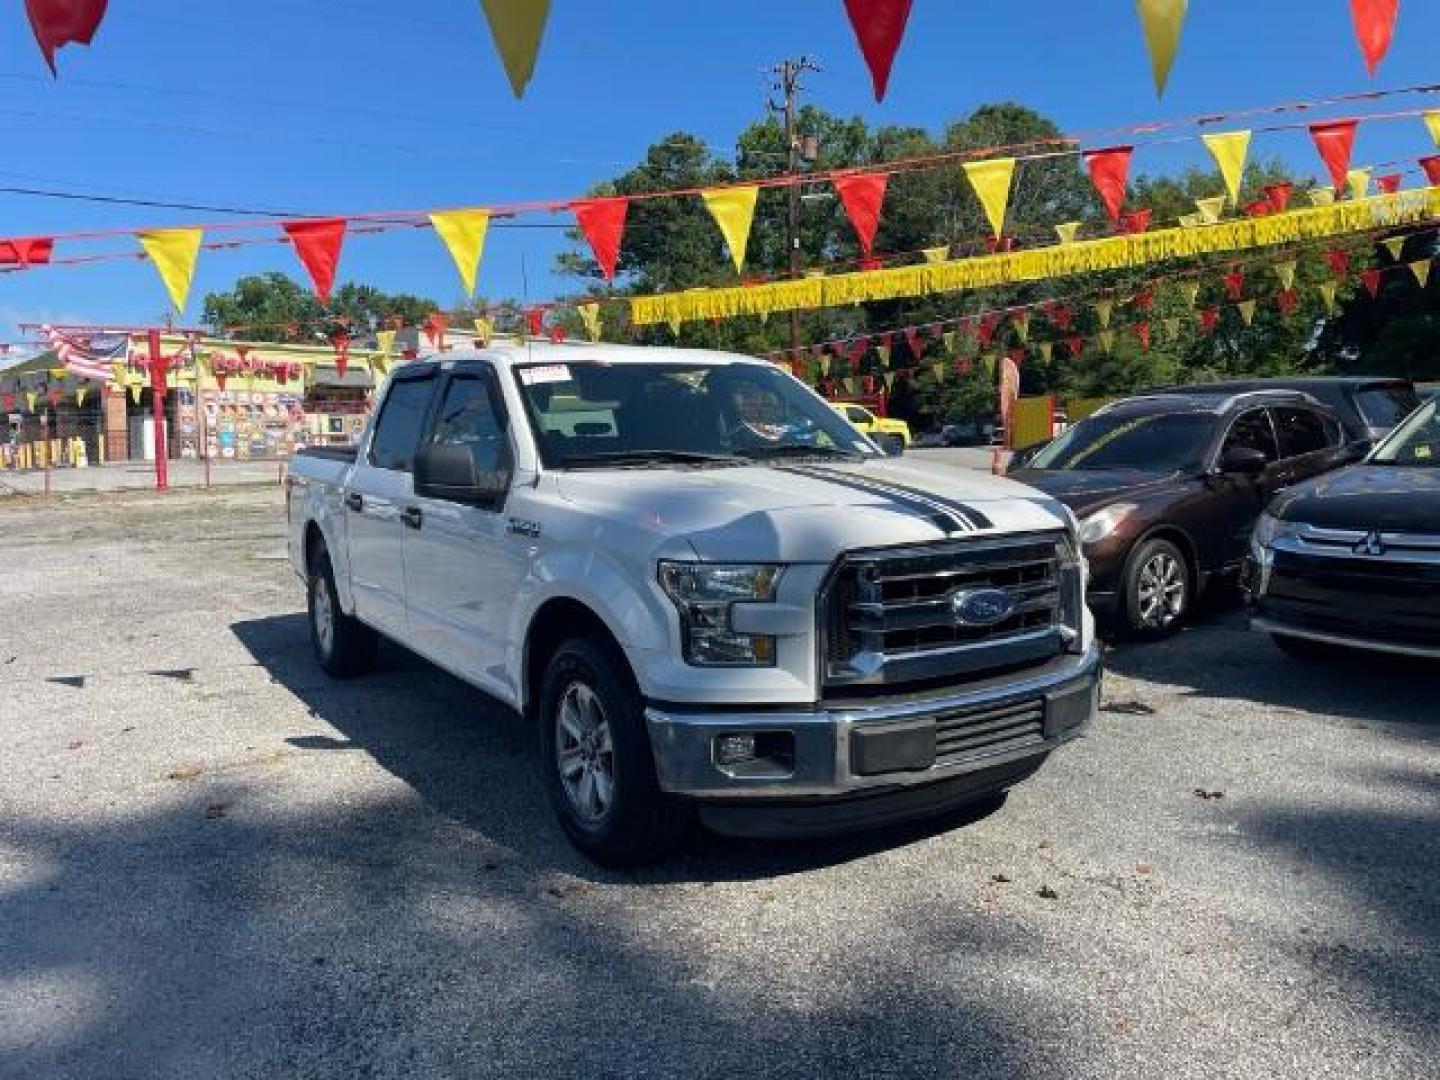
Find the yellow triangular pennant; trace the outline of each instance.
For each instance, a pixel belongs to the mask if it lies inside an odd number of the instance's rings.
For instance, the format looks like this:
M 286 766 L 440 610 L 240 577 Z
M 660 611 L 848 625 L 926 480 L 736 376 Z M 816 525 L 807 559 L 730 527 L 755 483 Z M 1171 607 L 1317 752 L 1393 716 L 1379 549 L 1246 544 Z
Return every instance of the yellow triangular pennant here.
M 75 392 L 75 399 L 77 407 L 83 407 L 88 391 L 86 387 L 78 387 Z
M 467 209 L 430 213 L 429 218 L 436 232 L 441 238 L 455 263 L 468 296 L 474 297 L 479 267 L 483 253 L 491 216 L 487 209 Z
M 513 92 L 517 98 L 521 98 L 533 75 L 536 58 L 549 14 L 550 0 L 480 0 Z
M 128 370 L 127 365 L 123 362 L 118 361 L 111 364 L 112 374 L 112 385 L 119 387 L 123 387 L 128 374 Z
M 948 259 L 950 250 L 948 245 L 923 249 L 922 253 L 927 263 L 935 264 L 943 262 Z
M 877 353 L 883 368 L 889 368 L 893 349 L 891 345 L 883 343 L 875 347 Z
M 1137 0 L 1137 7 L 1151 60 L 1157 95 L 1163 97 L 1174 60 L 1177 54 L 1188 8 L 1188 0 Z
M 830 354 L 823 352 L 819 358 L 819 366 L 823 376 L 828 376 L 832 369 L 832 358 Z
M 1382 242 L 1383 245 L 1390 255 L 1393 262 L 1400 262 L 1407 238 L 1402 236 L 1389 238 Z
M 1297 264 L 1295 259 L 1275 264 L 1274 269 L 1284 289 L 1288 290 L 1293 288 L 1295 283 Z
M 1427 259 L 1410 262 L 1409 267 L 1417 282 L 1422 290 L 1428 286 L 1433 260 Z
M 932 372 L 937 382 L 944 383 L 946 375 L 946 365 L 942 363 L 937 363 L 932 366 Z
M 474 320 L 474 328 L 476 337 L 481 343 L 482 347 L 488 347 L 493 339 L 494 329 L 494 320 L 488 317 L 482 317 Z
M 1023 344 L 1027 344 L 1029 339 L 1030 321 L 1029 312 L 1015 312 L 1011 318 L 1017 340 Z
M 1257 309 L 1257 302 L 1253 299 L 1237 302 L 1236 306 L 1246 326 L 1252 325 Z
M 1432 137 L 1438 147 L 1440 147 L 1440 111 L 1429 111 L 1423 114 L 1423 118 Z
M 1075 242 L 1082 222 L 1074 221 L 1059 224 L 1055 226 L 1058 235 L 1062 244 L 1069 244 Z
M 1042 360 L 1047 364 L 1051 362 L 1053 358 L 1054 346 L 1053 342 L 1046 341 L 1039 344 L 1038 349 Z
M 1252 135 L 1250 130 L 1228 133 L 1203 135 L 1203 141 L 1216 162 L 1225 184 L 1232 205 L 1238 205 L 1241 197 L 1241 185 Z
M 603 327 L 600 312 L 599 302 L 591 302 L 580 303 L 576 309 L 589 338 L 593 342 L 600 342 Z
M 758 186 L 743 186 L 702 191 L 701 196 L 724 238 L 737 272 L 743 269 L 759 191 Z
M 1324 281 L 1319 286 L 1319 290 L 1324 301 L 1327 313 L 1333 316 L 1337 310 L 1337 283 L 1333 281 Z
M 1335 193 L 1330 187 L 1318 187 L 1310 190 L 1308 194 L 1313 206 L 1318 207 L 1332 206 L 1335 202 Z
M 1198 213 L 1180 215 L 1179 222 L 1182 228 L 1190 229 L 1198 227 L 1206 224 L 1204 216 Z
M 1347 175 L 1347 181 L 1352 199 L 1362 199 L 1367 196 L 1370 184 L 1372 172 L 1371 168 L 1351 169 Z
M 1115 304 L 1114 300 L 1106 298 L 1095 302 L 1094 307 L 1098 320 L 1101 326 L 1107 328 L 1111 325 Z
M 996 237 L 1002 236 L 1017 161 L 1011 157 L 978 162 L 964 163 L 964 170 L 982 205 Z
M 887 392 L 893 391 L 894 384 L 896 376 L 894 372 L 886 372 L 883 377 Z
M 958 332 L 953 330 L 942 333 L 942 340 L 946 354 L 953 357 L 956 353 L 958 344 Z
M 128 388 L 133 403 L 138 405 L 140 403 L 143 390 L 143 383 L 137 379 L 129 382 Z
M 389 356 L 394 350 L 394 346 L 396 338 L 396 332 L 392 330 L 386 330 L 384 331 L 378 331 L 376 335 L 377 345 L 382 355 Z
M 1192 280 L 1181 283 L 1180 287 L 1181 295 L 1185 299 L 1187 307 L 1193 309 L 1197 301 L 1200 289 L 1200 283 Z
M 138 240 L 159 274 L 171 298 L 177 312 L 184 312 L 200 248 L 203 241 L 203 231 L 199 229 L 168 229 L 138 233 Z
M 1112 355 L 1116 336 L 1114 330 L 1102 330 L 1098 335 L 1098 340 L 1103 352 L 1107 355 Z
M 34 391 L 26 391 L 24 395 L 27 407 L 27 412 L 35 413 L 38 399 L 38 392 Z
M 1213 224 L 1219 221 L 1225 205 L 1226 196 L 1196 199 L 1196 206 L 1205 224 Z
M 1168 337 L 1172 341 L 1177 341 L 1180 337 L 1182 324 L 1182 320 L 1178 317 L 1167 317 L 1162 322 Z

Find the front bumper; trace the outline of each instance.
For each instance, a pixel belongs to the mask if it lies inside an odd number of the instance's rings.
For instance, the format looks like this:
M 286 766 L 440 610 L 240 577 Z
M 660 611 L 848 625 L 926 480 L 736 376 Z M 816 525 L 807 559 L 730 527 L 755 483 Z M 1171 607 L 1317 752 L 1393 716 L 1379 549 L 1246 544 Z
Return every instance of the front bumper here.
M 1080 736 L 1097 711 L 1102 664 L 1097 646 L 1084 655 L 1065 655 L 1040 668 L 937 693 L 774 711 L 733 708 L 694 709 L 679 705 L 650 705 L 646 714 L 660 787 L 669 793 L 704 800 L 757 802 L 830 799 L 945 782 L 988 771 L 998 778 L 991 791 L 1010 786 L 1008 765 L 1039 762 L 1057 747 Z M 717 762 L 716 739 L 739 734 L 793 741 L 793 759 L 763 775 L 747 775 Z

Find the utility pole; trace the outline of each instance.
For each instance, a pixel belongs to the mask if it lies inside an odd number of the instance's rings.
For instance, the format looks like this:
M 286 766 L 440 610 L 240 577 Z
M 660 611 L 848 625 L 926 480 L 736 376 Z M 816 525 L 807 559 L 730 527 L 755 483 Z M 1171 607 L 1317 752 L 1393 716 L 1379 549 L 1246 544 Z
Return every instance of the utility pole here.
M 804 89 L 801 80 L 805 73 L 822 71 L 818 64 L 805 55 L 797 59 L 787 59 L 770 70 L 778 78 L 773 88 L 783 95 L 783 102 L 769 101 L 770 111 L 782 116 L 787 150 L 787 173 L 793 178 L 798 175 L 805 148 L 797 132 L 797 96 Z M 788 186 L 787 246 L 789 254 L 789 273 L 791 278 L 797 278 L 801 271 L 800 222 L 800 192 L 798 182 L 792 182 Z M 800 315 L 798 310 L 791 312 L 790 342 L 793 358 L 800 348 Z M 815 154 L 809 153 L 809 158 L 813 160 Z

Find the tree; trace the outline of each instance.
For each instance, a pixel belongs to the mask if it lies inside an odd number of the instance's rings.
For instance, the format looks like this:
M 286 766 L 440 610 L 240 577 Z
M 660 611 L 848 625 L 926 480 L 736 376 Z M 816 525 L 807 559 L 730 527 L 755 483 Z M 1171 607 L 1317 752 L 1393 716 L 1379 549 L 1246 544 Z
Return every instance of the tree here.
M 205 299 L 204 320 L 217 334 L 257 341 L 284 343 L 312 343 L 328 341 L 341 332 L 357 337 L 398 321 L 400 325 L 420 325 L 439 307 L 433 301 L 406 294 L 389 295 L 371 286 L 348 283 L 336 291 L 329 306 L 323 306 L 311 291 L 281 272 L 240 278 L 230 293 L 211 293 Z

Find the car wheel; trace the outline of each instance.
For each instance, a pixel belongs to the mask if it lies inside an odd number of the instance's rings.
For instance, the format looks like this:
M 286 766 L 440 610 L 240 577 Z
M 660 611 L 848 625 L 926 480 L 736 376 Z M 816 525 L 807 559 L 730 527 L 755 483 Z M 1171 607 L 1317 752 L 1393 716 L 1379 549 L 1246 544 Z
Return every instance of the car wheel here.
M 312 644 L 319 666 L 332 677 L 347 678 L 362 674 L 373 668 L 378 648 L 378 636 L 375 631 L 342 611 L 335 584 L 332 565 L 327 552 L 322 549 L 312 557 L 308 585 L 308 620 Z
M 1192 595 L 1192 577 L 1186 556 L 1176 545 L 1161 537 L 1146 541 L 1137 547 L 1128 561 L 1124 581 L 1124 610 L 1128 630 L 1143 638 L 1162 638 L 1178 631 L 1189 614 Z
M 538 712 L 544 729 L 544 761 L 546 782 L 553 807 L 568 837 L 583 853 L 602 865 L 623 866 L 656 862 L 675 850 L 689 828 L 690 814 L 681 803 L 659 790 L 641 697 L 622 658 L 591 640 L 580 638 L 563 643 L 550 660 L 542 682 Z

